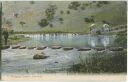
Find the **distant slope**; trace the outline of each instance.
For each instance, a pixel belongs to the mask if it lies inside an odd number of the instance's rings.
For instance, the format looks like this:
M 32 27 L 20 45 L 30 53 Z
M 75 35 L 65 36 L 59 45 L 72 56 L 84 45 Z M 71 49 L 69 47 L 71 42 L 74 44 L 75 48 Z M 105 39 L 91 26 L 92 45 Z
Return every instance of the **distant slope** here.
M 97 24 L 97 27 L 101 27 L 102 25 L 102 21 L 104 20 L 110 22 L 112 25 L 113 26 L 124 24 L 128 23 L 127 22 L 126 3 L 122 1 L 118 2 L 120 1 L 115 2 L 111 2 L 108 4 L 104 5 L 101 7 L 100 8 L 96 6 L 96 3 L 94 3 L 90 6 L 87 6 L 84 11 L 80 9 L 76 10 L 69 9 L 68 6 L 71 2 L 72 1 L 62 1 L 54 2 L 56 1 L 48 2 L 41 2 L 37 1 L 33 3 L 35 4 L 30 4 L 30 1 L 24 2 L 23 1 L 21 2 L 11 1 L 13 2 L 3 2 L 3 18 L 6 20 L 4 21 L 8 20 L 12 22 L 12 29 L 15 31 L 34 32 L 38 31 L 53 32 L 82 32 L 87 33 L 89 28 L 89 26 L 93 23 L 88 23 L 84 21 L 84 18 L 92 16 L 94 16 L 95 23 Z M 38 21 L 39 23 L 42 18 L 45 18 L 45 9 L 49 7 L 48 6 L 49 4 L 53 4 L 57 6 L 57 10 L 55 16 L 56 17 L 60 17 L 64 19 L 64 20 L 63 24 L 62 24 L 55 20 L 52 28 L 49 26 L 43 27 L 43 28 L 38 25 Z M 26 23 L 23 27 L 19 24 L 22 20 L 23 21 Z M 16 13 L 18 13 L 17 19 L 14 15 Z M 67 14 L 67 10 L 71 11 L 70 12 L 70 14 Z M 60 11 L 64 11 L 64 13 L 62 14 L 60 14 Z M 91 3 L 89 2 L 79 2 L 82 3 Z

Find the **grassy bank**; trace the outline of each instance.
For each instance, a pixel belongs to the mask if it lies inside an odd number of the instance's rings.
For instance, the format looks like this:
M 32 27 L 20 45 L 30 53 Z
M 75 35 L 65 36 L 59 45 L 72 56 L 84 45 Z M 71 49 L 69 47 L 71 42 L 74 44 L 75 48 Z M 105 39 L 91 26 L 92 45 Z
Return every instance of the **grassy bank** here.
M 27 38 L 21 35 L 11 34 L 8 39 L 8 45 L 13 45 L 17 44 L 21 42 L 24 42 L 30 40 L 30 38 Z M 2 42 L 4 46 L 4 39 L 2 39 Z
M 114 52 L 109 52 L 105 51 L 107 52 L 98 52 L 91 54 L 89 54 L 85 62 L 79 55 L 79 57 L 81 61 L 81 63 L 79 64 L 73 65 L 69 70 L 69 72 L 76 73 L 126 73 L 127 71 L 127 51 L 119 52 L 120 51 Z

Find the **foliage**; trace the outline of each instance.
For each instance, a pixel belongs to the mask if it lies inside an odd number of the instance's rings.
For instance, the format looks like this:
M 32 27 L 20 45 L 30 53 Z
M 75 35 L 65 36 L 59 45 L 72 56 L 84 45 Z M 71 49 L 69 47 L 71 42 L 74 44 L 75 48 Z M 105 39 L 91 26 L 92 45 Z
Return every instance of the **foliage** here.
M 41 21 L 39 23 L 40 26 L 43 27 L 47 26 L 49 23 L 47 19 L 41 19 Z
M 117 46 L 121 46 L 126 48 L 127 46 L 127 36 L 121 33 L 118 33 L 116 36 L 115 43 Z
M 53 24 L 50 24 L 51 29 L 53 26 Z
M 77 10 L 80 5 L 81 5 L 80 2 L 76 1 L 72 2 L 71 2 L 68 7 L 70 9 Z
M 56 5 L 51 5 L 45 10 L 45 14 L 47 18 L 47 20 L 51 21 L 54 17 L 57 7 Z
M 42 27 L 47 27 L 45 26 L 49 25 L 49 21 L 50 23 L 54 18 L 54 17 L 57 7 L 56 5 L 49 5 L 49 6 L 45 11 L 46 18 L 45 19 L 41 19 L 41 20 L 38 24 Z M 54 27 L 52 26 L 54 25 L 50 24 L 50 27 Z
M 23 27 L 24 24 L 26 24 L 23 20 L 22 22 L 21 20 L 20 25 Z
M 97 6 L 98 7 L 103 7 L 101 6 L 105 5 L 110 3 L 107 1 L 98 1 Z
M 67 10 L 67 14 L 70 14 L 70 12 L 71 11 Z
M 14 30 L 10 30 L 9 33 L 12 34 L 14 33 Z
M 95 21 L 94 20 L 91 16 L 90 18 L 85 18 L 85 20 L 84 18 L 85 22 L 91 23 Z
M 64 14 L 64 11 L 62 10 L 61 9 L 60 14 Z
M 60 21 L 64 21 L 63 18 L 59 18 Z
M 73 65 L 69 70 L 69 72 L 85 73 L 118 73 L 127 72 L 127 55 L 126 51 L 122 52 L 115 52 L 111 53 L 105 52 L 98 52 L 91 54 L 87 55 L 90 56 L 86 58 L 86 62 L 85 60 L 84 62 L 80 56 L 81 63 L 79 64 Z
M 30 1 L 30 4 L 35 4 L 35 1 Z

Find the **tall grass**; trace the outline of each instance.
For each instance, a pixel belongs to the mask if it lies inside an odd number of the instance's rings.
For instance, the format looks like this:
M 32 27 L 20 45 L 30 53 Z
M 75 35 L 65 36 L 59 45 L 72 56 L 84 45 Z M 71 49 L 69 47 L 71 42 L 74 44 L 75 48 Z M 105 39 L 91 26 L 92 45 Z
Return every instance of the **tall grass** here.
M 118 52 L 98 52 L 91 54 L 87 55 L 90 57 L 87 57 L 86 61 L 82 60 L 82 59 L 80 56 L 81 62 L 82 63 L 74 65 L 68 70 L 69 72 L 78 73 L 120 73 L 125 72 L 126 74 L 127 70 L 127 55 L 126 51 L 120 52 L 116 51 Z

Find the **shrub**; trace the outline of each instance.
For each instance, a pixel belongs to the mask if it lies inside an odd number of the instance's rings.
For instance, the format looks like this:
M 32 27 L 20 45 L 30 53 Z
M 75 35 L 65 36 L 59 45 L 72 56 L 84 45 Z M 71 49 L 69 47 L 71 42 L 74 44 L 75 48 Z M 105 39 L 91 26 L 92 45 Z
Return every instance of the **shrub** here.
M 41 19 L 41 21 L 39 23 L 40 26 L 43 27 L 47 26 L 49 23 L 47 20 L 48 19 Z
M 115 41 L 114 41 L 117 46 L 120 46 L 126 48 L 127 46 L 127 36 L 121 33 L 118 33 L 116 36 L 116 37 Z
M 71 2 L 68 7 L 70 9 L 77 10 L 80 5 L 82 5 L 77 1 L 73 1 L 75 2 Z

